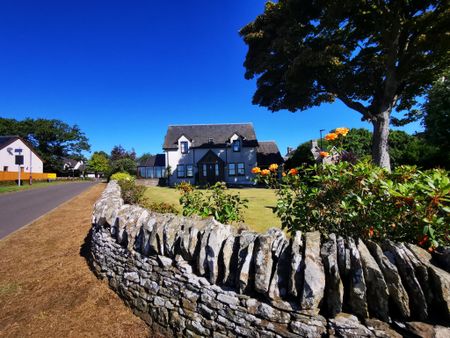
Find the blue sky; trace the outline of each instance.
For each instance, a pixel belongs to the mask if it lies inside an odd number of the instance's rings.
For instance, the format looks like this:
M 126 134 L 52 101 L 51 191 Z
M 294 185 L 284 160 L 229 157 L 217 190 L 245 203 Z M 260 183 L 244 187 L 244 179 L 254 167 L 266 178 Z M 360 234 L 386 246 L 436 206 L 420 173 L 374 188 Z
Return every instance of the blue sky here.
M 329 130 L 339 126 L 372 128 L 370 124 L 360 121 L 360 115 L 338 102 L 295 113 L 284 111 L 272 113 L 265 108 L 251 105 L 251 100 L 256 86 L 254 81 L 245 81 L 243 64 L 247 48 L 238 34 L 239 29 L 263 11 L 265 0 L 223 1 L 200 0 L 190 1 L 103 1 L 95 0 L 40 1 L 2 0 L 0 6 L 0 116 L 10 118 L 58 118 L 70 124 L 78 124 L 88 137 L 93 150 L 104 150 L 109 152 L 114 145 L 120 144 L 127 149 L 134 148 L 138 154 L 160 152 L 166 129 L 169 124 L 186 124 L 240 122 L 253 122 L 259 140 L 276 140 L 283 155 L 287 146 L 294 146 L 318 136 L 320 129 Z M 403 129 L 411 133 L 421 127 L 416 122 Z

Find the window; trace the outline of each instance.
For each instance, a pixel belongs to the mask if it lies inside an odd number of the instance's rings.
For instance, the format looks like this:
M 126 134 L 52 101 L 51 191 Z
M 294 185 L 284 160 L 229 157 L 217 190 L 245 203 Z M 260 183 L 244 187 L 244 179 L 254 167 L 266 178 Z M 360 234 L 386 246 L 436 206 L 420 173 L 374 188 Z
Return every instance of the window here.
M 188 153 L 188 142 L 184 141 L 180 143 L 181 147 L 181 153 L 184 154 Z
M 162 167 L 154 167 L 155 172 L 155 176 L 153 177 L 158 178 L 159 178 L 163 177 L 162 172 Z
M 242 176 L 245 175 L 245 170 L 244 163 L 238 163 L 237 166 L 237 171 L 238 175 Z
M 216 163 L 215 166 L 215 176 L 218 177 L 219 177 L 219 164 Z
M 178 165 L 177 168 L 177 176 L 181 178 L 181 177 L 185 177 L 185 166 L 183 165 Z
M 3 169 L 4 172 L 8 172 L 8 166 L 4 166 Z
M 234 163 L 229 163 L 228 168 L 228 172 L 229 176 L 235 176 L 236 174 L 236 164 Z
M 153 178 L 153 167 L 147 167 L 146 170 L 146 175 L 143 177 L 149 178 Z
M 241 144 L 240 140 L 234 140 L 232 144 L 232 148 L 234 152 L 239 152 L 241 149 Z
M 193 165 L 187 165 L 186 168 L 186 176 L 189 177 L 193 177 Z
M 208 141 L 210 144 L 214 143 L 214 139 L 213 138 L 209 138 Z

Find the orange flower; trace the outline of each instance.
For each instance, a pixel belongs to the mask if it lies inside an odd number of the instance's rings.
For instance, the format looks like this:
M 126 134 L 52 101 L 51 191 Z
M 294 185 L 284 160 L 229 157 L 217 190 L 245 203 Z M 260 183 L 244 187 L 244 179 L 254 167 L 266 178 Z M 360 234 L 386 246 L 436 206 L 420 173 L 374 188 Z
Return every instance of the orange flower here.
M 282 176 L 285 177 L 286 175 L 285 171 L 284 173 L 283 171 Z
M 374 233 L 374 228 L 372 227 L 371 226 L 368 232 L 369 237 L 373 237 Z
M 338 138 L 338 134 L 334 133 L 330 133 L 326 135 L 325 138 L 325 139 L 329 141 L 332 140 L 336 140 L 334 139 Z
M 431 254 L 434 250 L 434 247 L 432 246 L 428 248 L 428 250 Z
M 298 170 L 294 168 L 293 168 L 291 169 L 290 169 L 288 173 L 290 174 L 288 175 L 297 175 L 298 174 Z
M 264 176 L 266 176 L 270 174 L 270 170 L 266 169 L 265 169 L 261 171 L 261 175 Z
M 428 236 L 426 235 L 422 237 L 421 242 L 420 240 L 418 244 L 421 246 L 423 246 L 428 240 Z
M 269 167 L 269 169 L 270 171 L 275 172 L 278 170 L 278 164 L 271 164 Z
M 339 135 L 346 136 L 348 134 L 349 130 L 348 128 L 340 127 L 342 128 L 337 128 L 335 129 L 335 133 Z
M 261 169 L 259 167 L 256 167 L 252 168 L 251 172 L 254 174 L 258 174 L 261 173 Z
M 329 156 L 329 152 L 323 151 L 321 151 L 320 154 L 321 157 L 324 158 Z

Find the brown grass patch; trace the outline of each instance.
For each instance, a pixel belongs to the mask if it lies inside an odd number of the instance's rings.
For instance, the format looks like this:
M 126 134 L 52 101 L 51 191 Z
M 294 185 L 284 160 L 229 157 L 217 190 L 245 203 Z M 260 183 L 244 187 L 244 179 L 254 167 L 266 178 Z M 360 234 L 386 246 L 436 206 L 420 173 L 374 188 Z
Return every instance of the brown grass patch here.
M 114 292 L 109 289 L 106 282 L 98 280 L 89 268 L 87 262 L 80 252 L 91 225 L 92 206 L 105 186 L 101 183 L 89 189 L 32 224 L 16 232 L 0 241 L 0 337 L 146 337 L 150 335 L 148 326 L 131 312 Z

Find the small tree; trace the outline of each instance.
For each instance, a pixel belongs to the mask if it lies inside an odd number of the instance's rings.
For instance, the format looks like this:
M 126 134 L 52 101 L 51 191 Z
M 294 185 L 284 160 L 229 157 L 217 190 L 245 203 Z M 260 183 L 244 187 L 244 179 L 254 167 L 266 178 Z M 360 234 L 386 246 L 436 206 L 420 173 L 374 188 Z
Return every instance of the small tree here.
M 109 160 L 104 152 L 94 152 L 87 164 L 88 169 L 94 171 L 95 175 L 95 177 L 98 177 L 99 173 L 107 173 L 110 171 Z
M 249 48 L 244 65 L 246 69 L 245 77 L 249 79 L 257 77 L 257 88 L 252 103 L 267 107 L 273 111 L 284 109 L 294 112 L 339 99 L 348 107 L 360 113 L 363 119 L 373 123 L 372 157 L 375 163 L 390 170 L 390 159 L 388 151 L 389 125 L 393 109 L 400 111 L 409 110 L 415 106 L 417 97 L 423 95 L 442 69 L 448 67 L 450 63 L 448 55 L 450 18 L 448 0 L 410 1 L 390 1 L 330 0 L 324 1 L 302 0 L 280 0 L 276 3 L 267 2 L 264 13 L 239 31 Z

